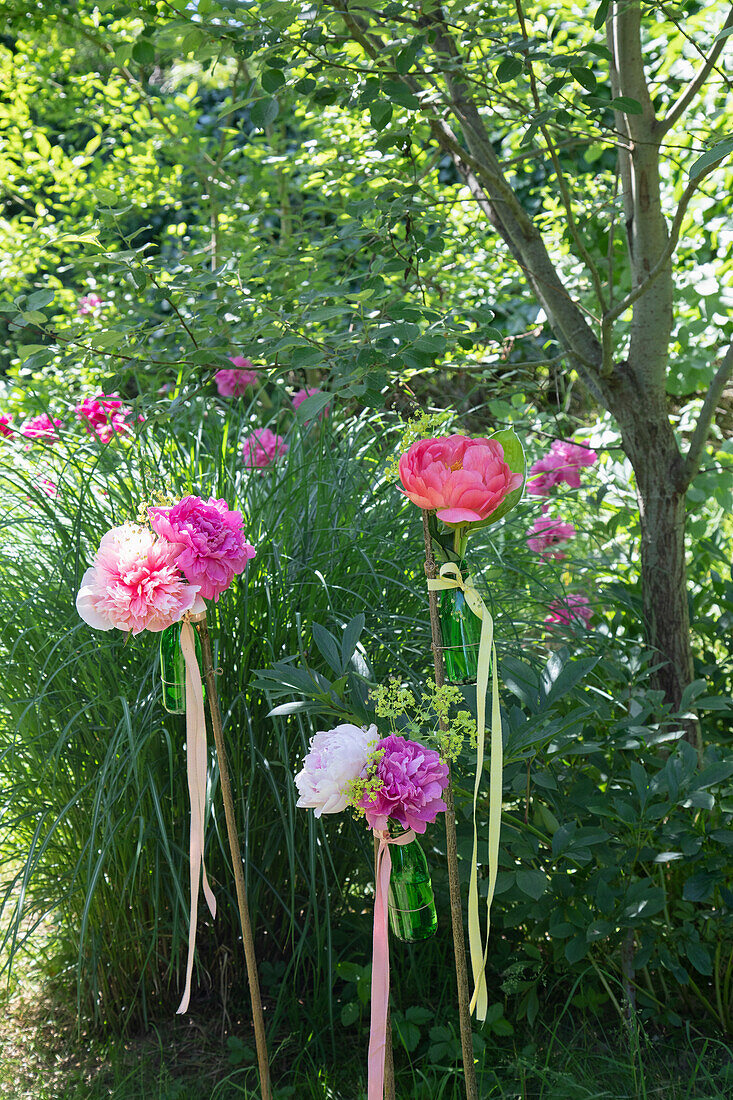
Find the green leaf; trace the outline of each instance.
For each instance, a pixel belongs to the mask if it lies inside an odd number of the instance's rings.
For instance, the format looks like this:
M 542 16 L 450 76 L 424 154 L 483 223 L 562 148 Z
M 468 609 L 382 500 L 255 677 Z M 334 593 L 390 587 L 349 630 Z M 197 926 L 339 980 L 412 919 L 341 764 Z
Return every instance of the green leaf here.
M 522 71 L 523 65 L 521 59 L 514 57 L 505 57 L 500 63 L 497 69 L 496 75 L 497 79 L 500 83 L 505 83 L 517 76 Z
M 142 65 L 150 65 L 155 63 L 155 49 L 152 42 L 142 37 L 137 39 L 132 49 L 132 57 L 135 62 Z
M 273 97 L 260 99 L 254 104 L 250 112 L 250 118 L 253 125 L 263 129 L 272 123 L 277 117 L 279 113 L 279 105 L 277 99 Z
M 709 954 L 705 947 L 698 943 L 691 941 L 686 944 L 685 949 L 688 958 L 696 970 L 703 975 L 708 976 L 712 975 L 712 962 Z
M 342 1026 L 348 1027 L 356 1023 L 359 1017 L 359 1005 L 355 1002 L 351 1002 L 343 1006 L 340 1016 Z
M 54 291 L 50 289 L 44 289 L 31 293 L 28 298 L 26 305 L 29 310 L 39 310 L 50 304 L 54 298 Z
M 341 643 L 341 671 L 347 667 L 352 656 L 355 651 L 359 638 L 365 626 L 365 617 L 363 613 L 359 613 L 347 623 L 342 636 Z
M 379 132 L 383 130 L 388 125 L 392 118 L 393 110 L 391 103 L 384 100 L 377 100 L 370 105 L 369 109 L 372 126 Z
M 594 29 L 598 30 L 605 24 L 608 14 L 610 4 L 610 0 L 602 0 L 595 14 L 593 22 Z
M 595 92 L 597 85 L 596 78 L 591 68 L 571 67 L 570 71 L 576 81 L 589 92 Z
M 612 99 L 608 105 L 612 108 L 626 114 L 641 115 L 643 112 L 643 107 L 638 101 L 632 98 L 624 96 L 619 96 Z
M 547 888 L 548 883 L 547 876 L 541 870 L 533 869 L 519 869 L 516 876 L 517 884 L 524 893 L 537 900 L 543 895 Z
M 262 89 L 268 93 L 276 93 L 285 83 L 285 75 L 280 69 L 273 68 L 265 71 L 261 78 Z
M 728 138 L 723 141 L 718 143 L 704 153 L 695 161 L 690 169 L 689 175 L 691 180 L 695 179 L 703 173 L 708 168 L 727 157 L 733 149 L 733 138 Z
M 580 933 L 573 936 L 565 945 L 565 956 L 568 962 L 572 965 L 580 961 L 587 955 L 589 947 L 585 934 Z
M 312 627 L 312 633 L 315 644 L 331 669 L 339 676 L 342 671 L 342 666 L 339 647 L 337 641 L 331 633 L 324 627 L 315 622 Z
M 313 419 L 328 405 L 332 398 L 330 393 L 321 392 L 307 397 L 300 405 L 297 410 L 296 415 L 300 422 L 305 423 Z

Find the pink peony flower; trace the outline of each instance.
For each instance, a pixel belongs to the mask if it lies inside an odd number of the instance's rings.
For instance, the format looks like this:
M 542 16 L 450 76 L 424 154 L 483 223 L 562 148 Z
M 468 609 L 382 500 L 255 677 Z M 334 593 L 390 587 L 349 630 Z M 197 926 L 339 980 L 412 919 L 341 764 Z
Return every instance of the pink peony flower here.
M 397 735 L 390 735 L 377 743 L 376 750 L 384 750 L 377 764 L 377 774 L 384 785 L 374 794 L 365 794 L 358 804 L 364 809 L 368 823 L 373 829 L 386 830 L 390 816 L 406 829 L 411 828 L 418 833 L 425 833 L 426 824 L 433 822 L 439 812 L 447 810 L 441 795 L 448 783 L 448 765 L 441 761 L 437 751 Z
M 286 453 L 289 447 L 280 436 L 275 434 L 268 428 L 256 429 L 245 438 L 242 453 L 245 466 L 250 467 L 265 467 L 274 461 L 277 457 Z
M 543 557 L 561 559 L 565 556 L 558 550 L 549 550 L 549 548 L 561 542 L 569 540 L 575 535 L 575 527 L 571 524 L 562 522 L 559 518 L 543 515 L 535 519 L 530 531 L 530 535 L 527 539 L 528 546 Z
M 547 454 L 530 468 L 530 475 L 537 475 L 527 482 L 527 492 L 533 495 L 547 496 L 553 487 L 564 480 L 572 488 L 580 488 L 580 467 L 594 464 L 598 454 L 585 444 L 581 445 L 559 440 L 554 440 Z
M 61 438 L 56 429 L 64 424 L 60 418 L 51 418 L 46 414 L 42 414 L 25 422 L 20 429 L 21 434 L 32 441 L 46 443 L 53 446 Z
M 322 393 L 321 389 L 306 386 L 306 387 L 297 391 L 292 395 L 291 400 L 295 412 L 307 398 Z M 326 405 L 319 413 L 317 419 L 319 420 L 328 414 L 331 405 Z M 306 426 L 311 421 L 305 421 Z
M 14 434 L 14 430 L 11 426 L 13 416 L 5 414 L 0 414 L 0 436 L 11 436 Z
M 197 496 L 186 496 L 173 507 L 155 507 L 147 509 L 153 530 L 176 545 L 179 566 L 191 584 L 198 585 L 202 598 L 218 600 L 220 594 L 229 587 L 235 575 L 242 573 L 248 560 L 255 556 L 255 549 L 246 542 L 242 528 L 243 518 L 239 511 L 229 510 L 224 499 L 210 498 L 207 503 Z
M 95 434 L 102 443 L 108 443 L 115 434 L 128 435 L 132 433 L 132 426 L 127 422 L 127 418 L 131 413 L 131 409 L 123 404 L 118 395 L 101 393 L 93 398 L 86 398 L 75 407 L 76 418 L 83 423 L 89 433 Z M 139 420 L 144 419 L 140 415 Z
M 593 613 L 588 600 L 586 596 L 579 594 L 569 594 L 562 599 L 551 602 L 548 606 L 549 613 L 544 620 L 545 624 L 559 623 L 563 624 L 580 623 L 587 628 Z
M 102 308 L 104 304 L 101 298 L 95 293 L 91 293 L 80 298 L 77 304 L 77 313 L 82 316 L 97 312 Z
M 416 441 L 399 460 L 399 474 L 407 497 L 421 509 L 436 509 L 438 518 L 448 524 L 476 523 L 485 520 L 499 505 L 507 495 L 522 484 L 522 474 L 512 472 L 504 460 L 503 448 L 498 441 L 489 439 L 473 439 L 456 434 L 451 436 Z
M 319 817 L 324 813 L 336 813 L 345 810 L 349 800 L 349 783 L 360 777 L 366 766 L 370 752 L 378 740 L 377 726 L 372 725 L 367 729 L 347 723 L 338 726 L 331 730 L 317 732 L 312 739 L 301 770 L 295 777 L 295 783 L 299 793 L 297 807 L 314 809 L 315 816 Z
M 253 370 L 251 361 L 243 357 L 229 357 L 231 362 L 238 368 L 250 368 L 248 369 L 223 369 L 216 372 L 215 379 L 219 395 L 229 397 L 243 395 L 248 387 L 256 385 L 258 381 L 257 371 Z
M 77 610 L 84 621 L 94 628 L 105 630 L 116 628 L 137 634 L 144 630 L 159 631 L 180 620 L 187 611 L 201 611 L 204 606 L 197 585 L 187 584 L 181 575 L 177 562 L 178 548 L 163 538 L 157 537 L 147 529 L 133 524 L 127 524 L 110 530 L 103 536 L 93 566 L 85 572 L 76 602 Z

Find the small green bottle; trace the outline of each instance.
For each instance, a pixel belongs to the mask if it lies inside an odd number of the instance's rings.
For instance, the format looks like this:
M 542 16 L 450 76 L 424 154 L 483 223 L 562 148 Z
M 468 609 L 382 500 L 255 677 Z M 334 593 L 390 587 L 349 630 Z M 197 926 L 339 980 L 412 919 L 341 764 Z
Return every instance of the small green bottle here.
M 446 679 L 454 683 L 474 683 L 477 677 L 479 644 L 481 632 L 481 619 L 473 613 L 467 602 L 463 591 L 458 588 L 443 590 L 441 595 L 440 616 L 444 663 Z
M 437 918 L 431 881 L 426 858 L 417 840 L 404 845 L 389 845 L 392 864 L 388 900 L 389 922 L 393 935 L 404 942 L 416 942 L 430 938 L 436 932 Z
M 160 670 L 162 686 L 162 700 L 164 708 L 171 714 L 184 714 L 186 709 L 185 688 L 186 680 L 185 661 L 180 646 L 180 638 L 182 622 L 173 624 L 161 632 L 160 643 Z M 194 643 L 196 656 L 200 669 L 202 663 L 201 648 L 198 632 L 194 630 Z

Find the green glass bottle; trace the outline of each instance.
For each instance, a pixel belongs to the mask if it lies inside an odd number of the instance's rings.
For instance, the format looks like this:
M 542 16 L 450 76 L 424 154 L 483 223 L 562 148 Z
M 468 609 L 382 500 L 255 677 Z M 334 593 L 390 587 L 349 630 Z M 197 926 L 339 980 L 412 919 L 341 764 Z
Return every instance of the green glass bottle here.
M 393 935 L 404 942 L 416 942 L 430 938 L 436 932 L 437 918 L 431 881 L 426 858 L 417 840 L 405 845 L 389 845 L 392 864 L 388 900 L 389 923 Z
M 186 676 L 184 658 L 180 648 L 180 636 L 182 624 L 178 621 L 161 632 L 160 643 L 160 670 L 162 686 L 162 700 L 164 708 L 171 714 L 184 714 L 186 709 L 185 690 Z M 194 630 L 194 643 L 196 656 L 200 669 L 202 664 L 201 648 L 198 632 Z
M 479 644 L 481 632 L 481 619 L 475 615 L 468 605 L 463 590 L 456 588 L 442 591 L 440 605 L 440 615 L 444 662 L 446 679 L 454 683 L 472 683 L 476 681 L 477 675 Z

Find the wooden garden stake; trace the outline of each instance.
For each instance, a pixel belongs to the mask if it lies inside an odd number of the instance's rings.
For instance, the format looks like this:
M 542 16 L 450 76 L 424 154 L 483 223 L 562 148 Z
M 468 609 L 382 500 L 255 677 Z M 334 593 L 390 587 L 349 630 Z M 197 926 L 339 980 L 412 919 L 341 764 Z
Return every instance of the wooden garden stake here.
M 449 782 L 444 794 L 447 808 L 445 813 L 446 847 L 451 915 L 457 985 L 462 1057 L 467 1100 L 479 1100 L 474 1061 L 470 1014 L 470 998 L 458 866 L 455 815 L 452 782 L 449 773 Z M 445 680 L 442 647 L 442 638 L 436 591 L 428 591 L 436 688 L 443 687 Z M 438 575 L 428 523 L 428 511 L 423 509 L 422 514 L 425 548 L 425 572 L 428 579 L 433 579 Z
M 246 894 L 242 859 L 236 825 L 227 758 L 223 736 L 210 638 L 205 616 L 195 624 L 201 640 L 203 668 L 207 691 L 211 721 L 217 754 L 229 845 L 233 866 L 240 922 L 251 1001 L 261 1094 L 261 1100 L 272 1100 L 267 1047 L 254 944 Z

